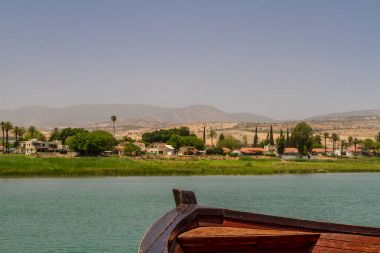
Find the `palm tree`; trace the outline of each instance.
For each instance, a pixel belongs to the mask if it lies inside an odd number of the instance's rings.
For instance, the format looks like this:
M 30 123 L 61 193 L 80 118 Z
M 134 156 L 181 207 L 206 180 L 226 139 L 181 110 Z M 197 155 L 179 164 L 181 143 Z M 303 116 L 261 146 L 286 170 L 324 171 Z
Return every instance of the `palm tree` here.
M 325 151 L 324 149 L 325 152 L 324 152 L 326 156 L 327 152 L 327 139 L 329 138 L 329 134 L 330 133 L 326 132 L 324 134 L 324 142 L 325 146 L 324 144 Z
M 341 158 L 343 155 L 343 149 L 347 146 L 348 142 L 346 140 L 342 139 L 341 142 Z
M 358 138 L 354 138 L 353 140 L 354 148 L 355 155 L 356 157 L 357 145 L 358 144 L 361 142 Z
M 20 141 L 24 140 L 24 135 L 26 131 L 27 130 L 23 127 L 20 127 L 18 133 L 18 140 Z
M 216 131 L 212 129 L 213 130 L 210 130 L 209 136 L 211 140 L 211 142 L 212 148 L 214 146 L 213 141 L 214 137 L 215 139 L 217 134 Z
M 113 136 L 115 139 L 115 122 L 117 119 L 118 118 L 114 115 L 113 114 L 110 118 L 112 122 L 113 126 Z
M 3 120 L 0 124 L 1 125 L 2 135 L 2 139 L 3 153 L 5 152 L 5 123 Z
M 18 145 L 18 141 L 20 141 L 18 139 L 18 135 L 20 128 L 21 127 L 15 126 L 13 130 L 15 138 L 15 144 Z
M 6 142 L 5 140 L 6 144 L 5 143 L 6 147 L 6 151 L 8 154 L 10 150 L 9 149 L 9 131 L 13 129 L 13 126 L 11 122 L 5 122 L 5 134 Z
M 334 133 L 332 133 L 330 137 L 331 141 L 332 139 L 333 145 L 333 155 L 335 155 L 335 152 L 336 146 L 337 140 L 338 142 L 340 138 L 338 134 Z
M 30 132 L 31 139 L 34 139 L 35 135 L 37 131 L 37 128 L 35 126 L 31 126 L 28 128 L 29 134 Z
M 348 145 L 352 145 L 353 143 L 353 138 L 354 137 L 350 136 L 348 138 Z

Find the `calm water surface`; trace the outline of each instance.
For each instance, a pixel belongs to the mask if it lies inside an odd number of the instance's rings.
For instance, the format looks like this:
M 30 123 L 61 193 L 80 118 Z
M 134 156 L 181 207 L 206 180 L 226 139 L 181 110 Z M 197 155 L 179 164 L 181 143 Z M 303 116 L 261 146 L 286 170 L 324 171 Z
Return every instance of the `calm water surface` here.
M 319 174 L 294 176 L 194 177 L 140 177 L 118 178 L 52 179 L 0 179 L 0 252 L 13 253 L 23 252 L 44 253 L 59 252 L 64 253 L 136 252 L 140 238 L 151 223 L 174 206 L 171 194 L 172 187 L 179 187 L 196 191 L 198 202 L 212 206 L 259 212 L 269 214 L 319 220 L 374 226 L 380 227 L 380 173 L 378 174 Z

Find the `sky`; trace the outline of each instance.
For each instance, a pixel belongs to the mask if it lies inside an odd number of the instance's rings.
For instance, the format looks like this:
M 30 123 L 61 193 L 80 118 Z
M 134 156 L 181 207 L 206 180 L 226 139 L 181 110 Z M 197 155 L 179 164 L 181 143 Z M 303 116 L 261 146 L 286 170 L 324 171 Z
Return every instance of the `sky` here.
M 168 107 L 179 107 L 197 104 L 212 105 L 227 112 L 245 112 L 261 114 L 279 119 L 297 119 L 326 113 L 368 109 L 380 109 L 380 0 L 322 0 L 316 1 L 308 0 L 235 0 L 231 1 L 215 0 L 140 1 L 96 0 L 24 0 L 0 0 L 0 109 L 9 109 L 32 105 L 63 107 L 78 104 L 99 104 L 104 103 L 147 104 Z

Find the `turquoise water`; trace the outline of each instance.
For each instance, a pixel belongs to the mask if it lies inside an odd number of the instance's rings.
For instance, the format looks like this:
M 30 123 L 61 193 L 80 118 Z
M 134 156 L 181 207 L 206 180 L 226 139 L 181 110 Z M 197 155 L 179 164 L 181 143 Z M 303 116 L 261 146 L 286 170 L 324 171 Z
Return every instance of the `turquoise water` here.
M 380 227 L 380 173 L 378 174 L 325 174 L 274 176 L 256 176 L 172 177 L 89 178 L 77 179 L 0 179 L 0 252 L 13 253 L 20 252 L 47 253 L 55 252 L 64 253 L 136 252 L 140 238 L 151 223 L 174 206 L 170 189 L 177 187 L 194 190 L 200 203 L 215 206 L 277 215 Z

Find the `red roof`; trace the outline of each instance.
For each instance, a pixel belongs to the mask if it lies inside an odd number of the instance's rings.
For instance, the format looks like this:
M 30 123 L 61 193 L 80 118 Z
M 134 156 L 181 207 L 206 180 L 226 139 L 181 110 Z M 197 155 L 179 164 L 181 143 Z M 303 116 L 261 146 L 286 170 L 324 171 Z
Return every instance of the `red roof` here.
M 297 148 L 293 148 L 289 147 L 287 148 L 285 148 L 284 153 L 298 153 L 298 149 Z
M 325 152 L 325 148 L 314 148 L 313 150 L 312 148 L 312 152 L 319 153 L 324 153 Z M 332 152 L 333 150 L 329 148 L 328 149 L 327 147 L 326 152 Z
M 240 151 L 242 153 L 255 153 L 264 152 L 264 149 L 259 147 L 256 147 L 252 148 L 241 148 Z

